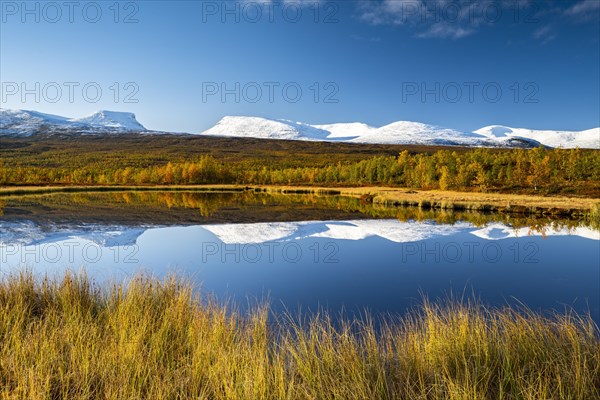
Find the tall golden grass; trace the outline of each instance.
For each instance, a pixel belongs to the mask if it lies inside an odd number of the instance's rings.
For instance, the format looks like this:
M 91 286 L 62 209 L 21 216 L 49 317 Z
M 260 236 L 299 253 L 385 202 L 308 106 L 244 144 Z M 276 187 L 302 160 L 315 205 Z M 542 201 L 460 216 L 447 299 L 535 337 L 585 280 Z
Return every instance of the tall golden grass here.
M 283 318 L 274 323 L 265 305 L 244 313 L 197 295 L 191 284 L 177 278 L 162 280 L 141 276 L 124 285 L 101 289 L 83 274 L 68 274 L 59 280 L 36 280 L 29 272 L 4 278 L 0 285 L 0 398 L 41 399 L 446 399 L 600 399 L 600 337 L 598 328 L 589 317 L 569 313 L 547 317 L 524 310 L 486 308 L 476 303 L 454 302 L 435 304 L 426 301 L 410 314 L 378 325 L 370 317 L 335 322 L 325 314 L 304 319 Z

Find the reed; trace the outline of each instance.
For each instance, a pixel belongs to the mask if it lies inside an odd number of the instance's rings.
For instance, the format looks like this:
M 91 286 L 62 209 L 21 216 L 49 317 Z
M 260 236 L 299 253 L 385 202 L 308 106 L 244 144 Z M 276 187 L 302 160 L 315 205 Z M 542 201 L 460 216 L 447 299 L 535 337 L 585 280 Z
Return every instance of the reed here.
M 568 313 L 547 317 L 525 310 L 487 308 L 476 302 L 456 301 L 433 303 L 426 301 L 411 313 L 376 324 L 372 317 L 334 320 L 325 313 L 300 320 L 290 317 L 272 318 L 266 305 L 260 305 L 245 313 L 207 298 L 200 298 L 189 282 L 173 277 L 161 281 L 141 275 L 127 283 L 100 288 L 84 274 L 69 273 L 57 280 L 38 280 L 29 272 L 3 278 L 0 284 L 0 398 L 37 399 L 474 399 L 600 399 L 600 331 L 589 317 Z

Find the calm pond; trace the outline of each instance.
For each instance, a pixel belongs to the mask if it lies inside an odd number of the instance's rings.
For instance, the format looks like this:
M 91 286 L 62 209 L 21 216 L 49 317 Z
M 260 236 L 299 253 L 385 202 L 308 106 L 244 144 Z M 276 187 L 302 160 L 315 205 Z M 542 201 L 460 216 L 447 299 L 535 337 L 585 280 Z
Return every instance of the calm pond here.
M 192 278 L 201 291 L 235 303 L 241 308 L 267 298 L 275 311 L 315 310 L 323 307 L 333 312 L 350 312 L 401 313 L 427 296 L 431 299 L 446 298 L 450 295 L 470 298 L 474 296 L 491 305 L 521 304 L 538 311 L 573 309 L 578 312 L 590 312 L 595 321 L 600 321 L 600 232 L 591 222 L 490 214 L 445 212 L 412 208 L 379 208 L 356 199 L 336 196 L 295 195 L 274 195 L 263 193 L 135 192 L 112 192 L 23 196 L 0 199 L 0 273 L 4 275 L 28 269 L 39 275 L 60 276 L 64 271 L 85 269 L 90 276 L 101 283 L 125 280 L 143 271 L 161 277 L 174 273 Z

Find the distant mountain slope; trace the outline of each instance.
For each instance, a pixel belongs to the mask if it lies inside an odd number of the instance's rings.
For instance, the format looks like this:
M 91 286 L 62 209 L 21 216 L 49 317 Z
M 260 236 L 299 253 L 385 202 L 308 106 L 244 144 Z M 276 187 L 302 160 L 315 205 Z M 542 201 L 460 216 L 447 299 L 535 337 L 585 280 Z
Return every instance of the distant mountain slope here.
M 200 134 L 214 136 L 247 137 L 292 140 L 330 141 L 339 141 L 357 143 L 382 144 L 416 144 L 494 147 L 536 147 L 540 145 L 537 141 L 524 138 L 520 139 L 509 137 L 493 138 L 476 133 L 460 131 L 416 122 L 400 121 L 378 128 L 373 127 L 363 123 L 344 123 L 324 125 L 314 125 L 286 120 L 276 120 L 257 117 L 233 116 L 223 117 L 214 127 Z
M 211 128 L 199 134 L 209 136 L 291 140 L 347 142 L 352 143 L 485 147 L 528 148 L 542 146 L 557 148 L 583 148 L 600 149 L 600 127 L 582 131 L 535 130 L 494 125 L 484 127 L 473 132 L 467 132 L 413 121 L 399 121 L 380 127 L 374 127 L 361 122 L 315 125 L 283 119 L 275 119 L 247 116 L 226 116 Z M 103 110 L 82 118 L 69 118 L 32 111 L 0 109 L 0 136 L 28 136 L 44 133 L 87 134 L 109 134 L 135 132 L 142 132 L 150 134 L 159 132 L 149 131 L 137 121 L 133 113 L 109 111 Z
M 0 109 L 0 135 L 9 135 L 28 136 L 40 133 L 52 133 L 71 132 L 75 131 L 81 133 L 110 133 L 133 132 L 142 132 L 147 129 L 137 121 L 134 114 L 125 112 L 118 112 L 101 110 L 83 118 L 70 118 L 42 113 L 34 111 L 22 110 L 14 110 Z
M 88 116 L 83 118 L 70 120 L 70 123 L 85 126 L 90 126 L 96 128 L 104 128 L 128 131 L 143 131 L 147 129 L 137 121 L 135 115 L 132 113 L 101 110 Z
M 229 116 L 224 118 L 213 127 L 201 134 L 206 135 L 296 140 L 342 141 L 356 143 L 385 144 L 415 144 L 487 147 L 507 147 L 528 148 L 541 146 L 568 148 L 587 148 L 600 149 L 600 127 L 580 132 L 562 131 L 547 131 L 512 128 L 497 125 L 485 127 L 473 132 L 467 132 L 418 122 L 400 121 L 378 128 L 359 122 L 322 125 L 312 125 L 300 122 L 241 116 Z
M 600 128 L 597 128 L 581 131 L 536 130 L 519 128 L 514 128 L 498 125 L 492 125 L 477 130 L 474 132 L 484 136 L 495 139 L 512 138 L 522 138 L 534 140 L 550 147 L 571 148 L 587 148 L 600 149 Z
M 340 123 L 324 125 L 314 125 L 314 127 L 330 132 L 328 139 L 341 138 L 355 138 L 367 135 L 374 131 L 378 129 L 363 123 L 355 122 L 357 123 Z
M 405 121 L 399 121 L 365 133 L 352 141 L 360 143 L 411 144 L 420 143 L 446 145 L 468 145 L 479 146 L 484 145 L 488 142 L 493 143 L 486 138 L 480 135 L 417 122 Z
M 223 118 L 214 126 L 208 130 L 202 133 L 203 135 L 222 136 L 245 137 L 271 139 L 302 140 L 326 140 L 330 132 L 307 124 L 285 120 L 275 120 L 257 117 L 235 117 L 229 116 Z

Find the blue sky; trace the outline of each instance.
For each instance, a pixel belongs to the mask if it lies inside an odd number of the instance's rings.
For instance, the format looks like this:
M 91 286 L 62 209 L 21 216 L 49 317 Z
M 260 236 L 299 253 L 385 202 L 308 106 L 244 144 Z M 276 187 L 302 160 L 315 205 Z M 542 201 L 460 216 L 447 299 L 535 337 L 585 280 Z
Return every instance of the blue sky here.
M 377 126 L 400 120 L 419 121 L 470 131 L 492 123 L 524 128 L 580 130 L 600 126 L 600 0 L 548 1 L 508 0 L 437 0 L 301 1 L 140 1 L 26 2 L 1 0 L 0 56 L 1 108 L 30 109 L 77 118 L 100 109 L 134 112 L 141 123 L 153 130 L 201 132 L 226 115 L 249 115 L 289 119 L 317 124 L 361 121 Z

